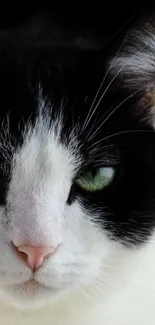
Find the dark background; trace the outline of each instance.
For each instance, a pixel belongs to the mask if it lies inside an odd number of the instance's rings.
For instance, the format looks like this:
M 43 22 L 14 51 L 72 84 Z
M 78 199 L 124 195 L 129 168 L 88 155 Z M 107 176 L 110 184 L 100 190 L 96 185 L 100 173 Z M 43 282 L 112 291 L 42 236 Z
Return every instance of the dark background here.
M 104 1 L 98 2 L 92 1 L 92 4 L 85 2 L 74 1 L 70 6 L 67 2 L 54 2 L 58 6 L 43 6 L 42 2 L 39 4 L 30 4 L 22 2 L 15 3 L 9 2 L 4 3 L 0 10 L 0 32 L 16 30 L 25 26 L 31 26 L 30 30 L 30 34 L 38 37 L 40 32 L 38 26 L 38 21 L 44 23 L 47 18 L 48 17 L 59 30 L 67 29 L 73 32 L 84 33 L 92 31 L 99 37 L 102 35 L 102 44 L 104 46 L 108 44 L 120 31 L 124 31 L 133 20 L 137 18 L 138 15 L 145 11 L 141 4 L 139 5 L 134 4 L 129 1 Z M 104 45 L 103 43 L 104 38 Z

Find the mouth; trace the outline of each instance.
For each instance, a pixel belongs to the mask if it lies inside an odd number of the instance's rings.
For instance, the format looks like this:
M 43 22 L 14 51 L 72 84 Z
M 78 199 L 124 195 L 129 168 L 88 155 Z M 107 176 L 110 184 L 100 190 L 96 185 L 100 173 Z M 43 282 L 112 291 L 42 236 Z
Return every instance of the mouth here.
M 34 292 L 43 290 L 46 291 L 44 290 L 48 291 L 52 291 L 53 293 L 53 288 L 50 287 L 34 279 L 29 279 L 31 280 L 28 280 L 20 284 L 20 287 L 24 288 L 25 290 L 31 292 L 29 291 Z
M 41 285 L 38 281 L 34 279 L 29 279 L 31 280 L 28 280 L 22 283 L 23 284 L 25 284 L 27 286 L 40 286 Z
M 21 282 L 18 284 L 11 285 L 7 287 L 9 289 L 7 290 L 15 291 L 16 295 L 20 294 L 21 295 L 23 294 L 27 296 L 35 296 L 42 293 L 43 292 L 48 292 L 50 293 L 54 291 L 53 288 L 46 286 L 42 283 L 34 279 L 31 279 Z
M 38 280 L 32 279 L 28 279 L 30 280 L 27 280 L 23 282 L 18 286 L 23 289 L 27 292 L 34 292 L 44 290 L 48 290 L 48 291 L 50 290 L 51 292 L 51 288 L 46 286 L 42 283 L 37 281 Z
M 21 281 L 15 284 L 11 284 L 5 287 L 4 290 L 4 294 L 8 300 L 9 301 L 10 301 L 12 305 L 19 307 L 23 309 L 32 308 L 37 308 L 44 305 L 49 301 L 54 301 L 60 298 L 69 288 L 70 287 L 68 283 L 67 282 L 66 286 L 62 285 L 62 283 L 58 283 L 58 280 L 55 284 L 54 278 L 52 283 L 49 281 L 43 282 L 49 278 L 38 276 L 38 277 L 31 274 L 31 276 L 26 279 L 21 280 Z
M 48 302 L 48 300 L 54 299 L 57 295 L 57 290 L 53 290 L 53 288 L 49 287 L 48 287 L 34 279 L 30 279 L 21 283 L 13 285 L 7 287 L 5 293 L 6 293 L 6 297 L 10 303 L 16 307 L 27 308 L 37 308 L 43 305 Z

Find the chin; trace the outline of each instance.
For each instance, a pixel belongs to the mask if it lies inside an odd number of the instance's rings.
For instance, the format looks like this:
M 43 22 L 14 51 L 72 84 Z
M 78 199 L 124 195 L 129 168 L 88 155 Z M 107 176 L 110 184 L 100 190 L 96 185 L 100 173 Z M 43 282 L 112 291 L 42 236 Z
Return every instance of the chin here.
M 44 286 L 46 285 L 41 284 L 34 280 L 30 280 L 19 284 L 9 286 L 3 291 L 3 295 L 6 302 L 13 306 L 17 308 L 24 309 L 38 309 L 44 307 L 44 306 L 52 301 L 56 300 L 61 296 L 62 292 L 58 289 Z

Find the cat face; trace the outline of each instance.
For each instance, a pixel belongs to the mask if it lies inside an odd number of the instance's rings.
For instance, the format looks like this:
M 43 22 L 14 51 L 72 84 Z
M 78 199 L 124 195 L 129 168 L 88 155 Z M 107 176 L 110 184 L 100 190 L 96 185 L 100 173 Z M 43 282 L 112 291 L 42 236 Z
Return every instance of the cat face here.
M 143 113 L 137 116 L 131 96 L 126 100 L 128 93 L 117 85 L 113 88 L 102 82 L 104 73 L 103 62 L 103 54 L 90 51 L 82 51 L 78 49 L 54 52 L 51 48 L 40 50 L 33 48 L 14 48 L 7 42 L 2 47 L 0 58 L 1 128 L 0 143 L 0 182 L 1 186 L 0 199 L 0 292 L 2 297 L 19 306 L 26 307 L 43 305 L 48 299 L 54 299 L 68 291 L 89 286 L 103 274 L 106 278 L 107 271 L 106 266 L 112 256 L 119 257 L 122 252 L 127 252 L 144 244 L 151 235 L 155 223 L 154 212 L 154 186 L 155 182 L 154 155 L 154 134 L 150 126 L 145 122 Z M 53 247 L 40 266 L 32 270 L 28 257 L 32 257 L 19 248 L 27 245 L 33 247 Z

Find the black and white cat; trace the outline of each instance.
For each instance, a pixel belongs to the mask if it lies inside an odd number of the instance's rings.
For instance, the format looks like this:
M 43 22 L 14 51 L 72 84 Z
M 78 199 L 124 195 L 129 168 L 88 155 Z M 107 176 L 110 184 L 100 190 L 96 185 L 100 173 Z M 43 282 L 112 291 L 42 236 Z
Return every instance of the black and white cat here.
M 100 46 L 77 37 L 75 43 L 71 34 L 63 45 L 64 34 L 52 32 L 50 42 L 40 33 L 37 39 L 31 33 L 31 29 L 7 31 L 0 34 L 0 116 L 1 120 L 0 143 L 0 307 L 0 324 L 11 325 L 43 325 L 138 325 L 155 325 L 155 132 L 155 18 L 150 22 L 142 23 L 127 35 L 118 51 L 106 66 Z

